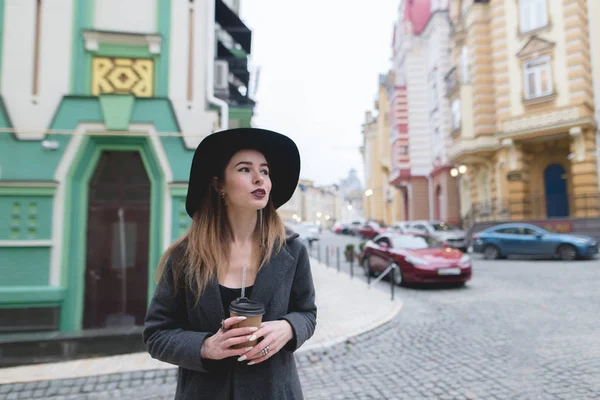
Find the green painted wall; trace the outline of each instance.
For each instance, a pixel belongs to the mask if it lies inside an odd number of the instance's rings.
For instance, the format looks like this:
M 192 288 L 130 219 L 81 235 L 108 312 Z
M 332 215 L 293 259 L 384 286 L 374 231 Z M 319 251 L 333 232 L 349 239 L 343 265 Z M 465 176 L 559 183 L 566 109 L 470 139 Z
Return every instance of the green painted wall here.
M 4 14 L 5 2 L 4 0 L 0 0 L 0 81 L 1 83 L 2 70 L 3 48 L 3 38 Z
M 229 120 L 232 121 L 232 120 L 237 122 L 239 127 L 246 128 L 252 127 L 251 120 L 253 116 L 253 109 L 249 107 L 238 107 L 232 106 L 229 110 Z
M 41 307 L 58 306 L 63 299 L 65 294 L 65 290 L 60 288 L 47 286 L 12 286 L 10 287 L 0 287 L 0 307 L 5 308 Z
M 48 285 L 49 279 L 49 269 L 50 247 L 22 247 L 18 248 L 10 247 L 0 247 L 0 267 L 1 287 L 20 286 L 44 286 Z
M 191 220 L 187 214 L 185 207 L 185 196 L 175 196 L 172 200 L 172 235 L 171 240 L 174 240 L 182 236 L 188 230 Z
M 58 150 L 44 150 L 41 145 L 41 141 L 20 141 L 8 134 L 0 134 L 0 158 L 2 166 L 2 180 L 29 180 L 46 181 L 53 180 L 57 166 L 72 135 L 68 134 L 53 134 L 47 135 L 46 140 L 56 140 L 59 144 Z M 101 106 L 98 98 L 89 96 L 68 96 L 63 98 L 53 119 L 50 129 L 69 132 L 74 130 L 79 123 L 104 123 L 104 118 Z M 152 123 L 159 132 L 179 132 L 179 126 L 173 109 L 169 100 L 165 98 L 136 98 L 132 110 L 130 123 Z M 181 138 L 174 136 L 162 136 L 161 140 L 170 164 L 172 168 L 175 181 L 187 181 L 189 177 L 189 167 L 194 151 L 186 149 Z
M 71 137 L 71 134 L 55 134 L 47 135 L 46 140 L 57 141 L 60 147 L 56 150 L 44 150 L 40 141 L 25 141 L 17 140 L 14 135 L 0 134 L 0 158 L 2 165 L 2 180 L 11 180 L 24 181 L 28 180 L 45 181 L 54 180 L 55 170 Z M 99 103 L 96 98 L 72 97 L 65 97 L 61 103 L 51 125 L 51 129 L 68 130 L 73 130 L 79 122 L 99 122 L 103 120 Z
M 7 221 L 4 223 L 0 224 L 0 240 L 51 240 L 52 216 L 53 204 L 52 197 L 32 196 L 24 196 L 13 193 L 6 193 L 0 186 L 0 221 Z M 4 262 L 0 256 L 0 258 L 0 265 Z

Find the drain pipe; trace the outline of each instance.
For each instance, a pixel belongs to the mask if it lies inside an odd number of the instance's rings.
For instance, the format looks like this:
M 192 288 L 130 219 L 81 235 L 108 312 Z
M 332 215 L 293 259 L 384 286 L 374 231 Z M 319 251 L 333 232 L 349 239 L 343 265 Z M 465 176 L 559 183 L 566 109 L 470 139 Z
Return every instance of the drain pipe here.
M 214 67 L 216 43 L 215 38 L 215 15 L 216 9 L 214 0 L 206 1 L 208 9 L 206 14 L 207 16 L 207 21 L 206 25 L 207 29 L 206 36 L 208 42 L 206 56 L 206 88 L 207 102 L 220 108 L 220 130 L 224 130 L 228 129 L 229 111 L 229 107 L 227 102 L 214 96 Z

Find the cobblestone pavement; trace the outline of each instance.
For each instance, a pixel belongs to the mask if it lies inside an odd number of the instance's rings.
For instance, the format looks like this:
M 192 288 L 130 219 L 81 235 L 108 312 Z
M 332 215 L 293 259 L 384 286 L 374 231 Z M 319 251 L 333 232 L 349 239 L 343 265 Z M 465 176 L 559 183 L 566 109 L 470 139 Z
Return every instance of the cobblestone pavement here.
M 390 323 L 376 330 L 321 352 L 308 352 L 298 356 L 298 363 L 306 399 L 508 399 L 568 399 L 577 400 L 600 399 L 600 260 L 567 263 L 555 261 L 476 261 L 473 280 L 464 288 L 402 288 L 398 293 L 404 303 L 403 311 Z M 106 399 L 172 399 L 174 394 L 175 370 L 166 370 L 48 382 L 0 386 L 0 399 L 46 398 L 55 400 Z

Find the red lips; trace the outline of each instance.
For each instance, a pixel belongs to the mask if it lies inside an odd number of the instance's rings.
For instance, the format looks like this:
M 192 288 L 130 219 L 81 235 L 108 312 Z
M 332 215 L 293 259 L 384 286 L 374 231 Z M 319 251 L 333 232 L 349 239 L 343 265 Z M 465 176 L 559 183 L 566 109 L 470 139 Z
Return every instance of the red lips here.
M 261 199 L 265 197 L 266 195 L 266 191 L 263 189 L 257 189 L 251 193 L 251 194 L 257 198 Z

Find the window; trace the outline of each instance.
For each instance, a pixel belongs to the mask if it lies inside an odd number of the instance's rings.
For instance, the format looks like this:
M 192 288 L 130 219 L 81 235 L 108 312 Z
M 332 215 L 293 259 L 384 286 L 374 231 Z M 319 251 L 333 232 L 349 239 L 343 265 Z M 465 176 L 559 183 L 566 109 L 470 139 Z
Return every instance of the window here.
M 547 15 L 547 0 L 520 0 L 519 4 L 520 8 L 520 28 L 523 33 L 531 31 L 545 26 L 548 24 Z
M 524 64 L 524 87 L 525 99 L 533 99 L 551 94 L 553 90 L 551 72 L 551 58 L 547 56 L 529 61 Z
M 461 50 L 461 80 L 463 84 L 469 82 L 469 59 L 468 48 L 467 46 L 463 46 Z
M 458 130 L 461 126 L 461 108 L 460 99 L 456 99 L 452 101 L 452 126 L 453 130 Z
M 442 223 L 437 224 L 433 224 L 433 227 L 434 231 L 442 232 L 457 231 L 461 230 L 457 227 L 447 223 L 442 222 Z
M 436 248 L 441 248 L 444 246 L 441 242 L 430 236 L 408 235 L 400 235 L 398 236 L 393 236 L 392 239 L 393 247 L 399 249 L 417 250 L 421 249 Z

